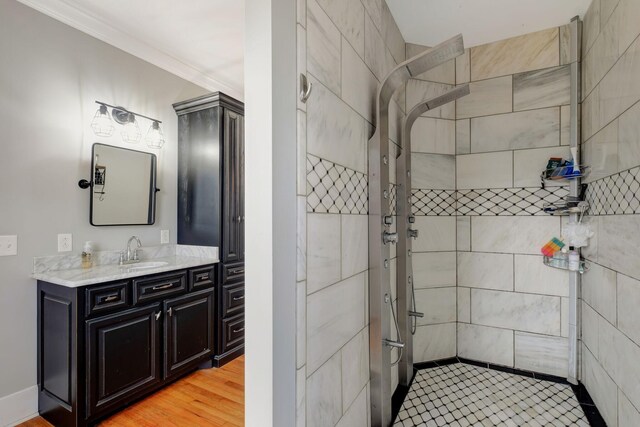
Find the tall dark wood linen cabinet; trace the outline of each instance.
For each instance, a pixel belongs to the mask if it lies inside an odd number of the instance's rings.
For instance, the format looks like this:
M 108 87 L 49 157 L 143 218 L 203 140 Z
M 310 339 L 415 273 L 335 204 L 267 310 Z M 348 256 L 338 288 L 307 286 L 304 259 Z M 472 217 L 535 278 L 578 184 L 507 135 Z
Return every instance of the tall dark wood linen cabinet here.
M 215 366 L 221 366 L 244 353 L 244 116 L 244 107 L 243 103 L 220 92 L 173 104 L 178 118 L 178 244 L 208 246 L 218 246 L 220 253 L 220 262 L 218 266 L 217 297 L 216 303 L 218 308 L 216 347 L 214 362 Z

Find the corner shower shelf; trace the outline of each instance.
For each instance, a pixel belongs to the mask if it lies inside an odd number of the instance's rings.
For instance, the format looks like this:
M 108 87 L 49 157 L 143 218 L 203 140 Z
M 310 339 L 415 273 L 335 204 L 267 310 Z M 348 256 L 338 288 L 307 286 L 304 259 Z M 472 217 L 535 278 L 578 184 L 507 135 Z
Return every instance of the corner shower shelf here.
M 574 213 L 577 214 L 584 214 L 588 210 L 589 206 L 588 202 L 584 201 L 563 201 L 565 202 L 547 203 L 543 204 L 543 211 L 548 214 L 556 216 L 569 215 Z
M 563 270 L 570 271 L 568 265 L 568 260 L 557 259 L 551 257 L 543 256 L 543 263 L 549 267 Z M 588 271 L 590 267 L 590 263 L 587 261 L 581 259 L 579 268 L 578 272 L 581 274 Z
M 590 167 L 586 165 L 580 165 L 577 171 L 574 170 L 574 166 L 562 166 L 555 168 L 549 169 L 545 169 L 541 174 L 541 179 L 544 181 L 568 181 L 579 178 L 583 178 L 589 175 Z

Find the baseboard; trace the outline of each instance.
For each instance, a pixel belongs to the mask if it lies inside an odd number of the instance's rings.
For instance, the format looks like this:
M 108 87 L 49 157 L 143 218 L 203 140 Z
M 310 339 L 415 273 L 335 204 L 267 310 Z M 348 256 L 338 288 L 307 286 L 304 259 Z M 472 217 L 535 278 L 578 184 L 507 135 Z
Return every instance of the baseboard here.
M 239 347 L 221 355 L 214 356 L 213 361 L 213 367 L 219 368 L 233 360 L 243 354 L 244 354 L 244 345 Z
M 38 387 L 35 385 L 4 397 L 0 398 L 0 426 L 4 427 L 13 426 L 34 417 L 38 415 Z

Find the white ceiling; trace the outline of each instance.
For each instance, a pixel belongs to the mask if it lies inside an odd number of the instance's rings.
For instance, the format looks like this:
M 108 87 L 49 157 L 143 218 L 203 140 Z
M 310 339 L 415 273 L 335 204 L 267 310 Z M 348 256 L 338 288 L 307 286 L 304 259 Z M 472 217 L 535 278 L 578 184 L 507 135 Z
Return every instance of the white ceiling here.
M 212 91 L 221 90 L 242 100 L 244 89 L 244 0 L 190 0 L 186 1 L 164 0 L 18 0 L 23 3 L 67 24 Z
M 386 0 L 406 42 L 433 46 L 459 33 L 463 34 L 465 46 L 470 47 L 566 24 L 576 15 L 583 16 L 592 0 Z

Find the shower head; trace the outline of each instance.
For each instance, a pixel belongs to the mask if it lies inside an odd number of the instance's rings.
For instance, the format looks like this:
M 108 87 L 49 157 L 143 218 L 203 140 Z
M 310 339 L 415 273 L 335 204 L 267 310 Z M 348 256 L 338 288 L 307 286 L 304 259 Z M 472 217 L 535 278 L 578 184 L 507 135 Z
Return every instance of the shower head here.
M 460 33 L 452 38 L 416 56 L 405 62 L 405 65 L 411 77 L 414 77 L 445 63 L 463 54 L 464 50 L 463 36 Z

